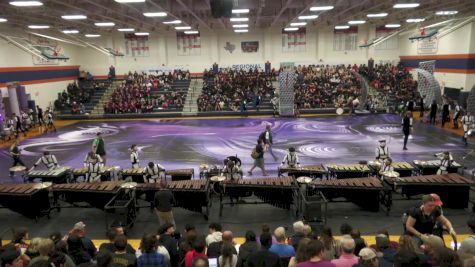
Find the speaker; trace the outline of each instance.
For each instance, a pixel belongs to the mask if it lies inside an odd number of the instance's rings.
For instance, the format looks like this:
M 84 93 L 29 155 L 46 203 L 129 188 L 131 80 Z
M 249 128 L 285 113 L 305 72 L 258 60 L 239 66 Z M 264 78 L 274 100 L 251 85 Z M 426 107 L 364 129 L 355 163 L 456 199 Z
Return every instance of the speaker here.
M 304 200 L 303 201 L 303 216 L 306 221 L 316 222 L 321 221 L 321 222 L 325 221 L 324 215 L 325 216 L 324 212 L 322 211 L 323 207 L 323 200 L 320 196 L 316 195 L 314 196 L 306 196 Z
M 211 11 L 214 18 L 219 18 L 223 17 L 227 18 L 231 17 L 233 4 L 231 0 L 210 0 Z

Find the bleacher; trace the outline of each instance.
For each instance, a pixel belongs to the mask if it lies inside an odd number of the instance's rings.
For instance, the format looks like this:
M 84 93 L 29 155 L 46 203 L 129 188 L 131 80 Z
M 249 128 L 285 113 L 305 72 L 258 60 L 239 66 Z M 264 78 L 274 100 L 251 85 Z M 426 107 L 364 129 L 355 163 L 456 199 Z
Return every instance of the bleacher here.
M 169 93 L 174 92 L 182 94 L 184 99 L 186 99 L 186 96 L 188 92 L 191 81 L 192 80 L 177 80 L 172 84 L 171 85 L 171 89 L 165 89 L 164 87 L 160 88 L 152 88 L 151 93 L 152 97 L 160 97 L 161 95 Z M 172 104 L 167 108 L 169 109 L 158 108 L 154 107 L 154 112 L 180 112 L 184 109 L 182 107 L 178 107 Z
M 84 102 L 85 109 L 85 113 L 86 113 L 90 114 L 91 112 L 94 108 L 99 102 L 104 94 L 107 90 L 111 83 L 111 81 L 109 80 L 96 80 L 92 81 L 84 80 L 79 80 L 78 83 L 78 87 L 84 90 L 86 90 L 92 92 L 89 102 L 85 103 Z M 71 108 L 70 106 L 66 106 L 60 110 L 61 115 L 66 115 L 71 114 Z M 104 86 L 100 88 L 93 90 L 92 91 L 94 83 L 99 83 L 104 84 Z

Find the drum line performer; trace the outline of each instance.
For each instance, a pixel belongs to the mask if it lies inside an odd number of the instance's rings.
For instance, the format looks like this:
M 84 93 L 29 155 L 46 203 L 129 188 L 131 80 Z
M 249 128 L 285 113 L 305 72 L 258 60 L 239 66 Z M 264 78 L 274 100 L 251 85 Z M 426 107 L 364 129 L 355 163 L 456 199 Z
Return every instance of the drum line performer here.
M 161 164 L 156 164 L 150 161 L 145 169 L 145 175 L 144 173 L 146 183 L 156 183 L 160 181 L 163 176 L 163 174 L 165 170 L 164 166 L 160 165 Z
M 85 180 L 85 181 L 90 182 L 92 182 L 99 181 L 101 176 L 100 173 L 100 168 L 103 162 L 101 157 L 93 151 L 90 151 L 86 156 L 84 160 L 84 165 L 87 169 Z
M 474 123 L 474 119 L 470 112 L 467 111 L 465 115 L 463 116 L 461 120 L 462 122 L 464 132 L 463 136 L 463 140 L 466 146 L 468 143 L 468 133 L 470 129 Z
M 226 177 L 226 180 L 238 180 L 242 178 L 242 172 L 238 165 L 234 161 L 229 159 L 225 159 L 225 165 L 222 171 L 222 175 Z
M 52 128 L 56 133 L 56 127 L 54 125 L 54 120 L 53 116 L 52 112 L 53 113 L 51 109 L 48 109 L 47 112 L 47 124 L 46 131 L 49 131 L 47 130 Z
M 378 141 L 380 145 L 375 149 L 375 153 L 376 159 L 377 160 L 383 161 L 391 156 L 390 155 L 389 149 L 386 145 L 386 140 L 384 139 L 382 139 Z
M 48 170 L 51 170 L 59 166 L 56 158 L 55 155 L 50 154 L 50 152 L 48 151 L 44 151 L 43 154 L 44 155 L 40 157 L 30 170 L 31 172 L 35 168 L 41 163 L 43 163 Z
M 454 116 L 453 119 L 453 127 L 454 129 L 458 129 L 459 127 L 459 119 L 461 112 L 462 114 L 462 109 L 458 102 L 456 102 L 454 110 L 455 110 Z
M 99 131 L 96 135 L 96 137 L 93 142 L 92 147 L 92 149 L 95 153 L 96 154 L 100 156 L 102 161 L 105 166 L 106 164 L 106 156 L 105 145 L 104 141 L 102 137 L 102 133 L 100 132 Z
M 448 174 L 448 170 L 451 166 L 454 160 L 450 152 L 446 151 L 442 153 L 437 153 L 435 156 L 440 159 L 440 164 L 439 168 L 437 172 L 437 175 Z
M 388 157 L 384 162 L 379 172 L 381 179 L 384 179 L 384 173 L 387 172 L 394 172 L 394 167 L 392 165 L 392 159 Z
M 288 166 L 286 167 L 293 168 L 300 167 L 300 163 L 299 158 L 294 147 L 291 147 L 287 150 L 289 151 L 285 156 L 281 163 L 281 167 Z
M 138 169 L 140 167 L 139 164 L 140 161 L 139 160 L 137 146 L 136 144 L 133 144 L 130 149 L 131 151 L 130 158 L 132 166 L 132 169 Z
M 27 167 L 26 166 L 23 162 L 20 157 L 21 155 L 21 150 L 18 146 L 19 142 L 18 139 L 15 139 L 15 140 L 11 146 L 10 149 L 10 154 L 13 160 L 12 168 L 18 165 Z M 10 176 L 11 178 L 14 174 L 14 172 L 10 171 Z
M 403 118 L 401 123 L 402 129 L 404 136 L 404 145 L 403 150 L 407 150 L 407 144 L 408 138 L 410 134 L 411 130 L 413 126 L 412 112 L 411 111 L 407 111 L 405 114 L 404 118 Z

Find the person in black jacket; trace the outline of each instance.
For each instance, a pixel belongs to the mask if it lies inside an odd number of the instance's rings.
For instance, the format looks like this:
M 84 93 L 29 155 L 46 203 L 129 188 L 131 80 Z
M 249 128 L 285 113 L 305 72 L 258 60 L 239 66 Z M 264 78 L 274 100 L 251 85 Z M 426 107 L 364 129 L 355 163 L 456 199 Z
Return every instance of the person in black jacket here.
M 436 120 L 436 116 L 438 108 L 438 106 L 436 100 L 433 100 L 433 101 L 430 107 L 430 123 L 435 125 Z
M 247 265 L 247 261 L 249 257 L 252 253 L 257 251 L 259 250 L 259 246 L 257 243 L 256 238 L 256 234 L 252 231 L 247 231 L 245 235 L 245 242 L 239 247 L 239 251 L 238 260 L 236 267 L 244 267 Z
M 450 106 L 448 100 L 445 100 L 442 107 L 442 127 L 444 127 L 445 123 L 448 122 L 449 122 L 450 118 L 449 119 L 450 110 Z
M 257 152 L 257 156 L 258 157 L 254 158 L 254 163 L 252 167 L 248 172 L 249 175 L 252 175 L 252 171 L 257 167 L 258 167 L 262 170 L 263 176 L 267 176 L 268 175 L 265 169 L 264 160 L 264 142 L 263 140 L 259 138 L 257 141 L 257 146 L 256 144 L 255 151 Z
M 282 264 L 280 259 L 278 255 L 274 253 L 269 251 L 272 244 L 272 237 L 270 233 L 263 233 L 260 237 L 261 249 L 249 255 L 247 262 L 246 267 L 284 267 Z
M 421 120 L 424 116 L 425 107 L 425 103 L 424 100 L 425 96 L 421 96 L 419 103 L 420 107 L 420 118 Z
M 169 252 L 170 258 L 171 267 L 177 267 L 179 262 L 178 249 L 178 240 L 174 238 L 175 229 L 174 225 L 169 223 L 166 223 L 161 226 L 160 227 L 158 233 L 160 237 L 160 241 L 167 250 Z
M 233 242 L 233 233 L 230 231 L 224 231 L 222 236 L 222 240 L 217 242 L 213 242 L 209 244 L 207 251 L 207 256 L 210 258 L 217 258 L 222 255 L 221 254 L 221 249 L 224 243 L 227 242 L 232 244 Z M 236 250 L 233 245 L 233 254 L 237 254 Z
M 410 130 L 411 130 L 413 125 L 412 112 L 410 111 L 408 111 L 406 112 L 401 124 L 402 125 L 402 129 L 404 136 L 404 145 L 403 150 L 407 150 L 407 144 L 408 138 L 410 134 Z

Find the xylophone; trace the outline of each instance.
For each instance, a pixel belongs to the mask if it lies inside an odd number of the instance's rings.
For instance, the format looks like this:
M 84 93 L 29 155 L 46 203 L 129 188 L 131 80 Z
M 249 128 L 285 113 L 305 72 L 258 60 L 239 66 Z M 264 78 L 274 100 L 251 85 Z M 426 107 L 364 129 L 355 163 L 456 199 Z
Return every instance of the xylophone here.
M 224 194 L 233 198 L 246 197 L 253 195 L 264 201 L 253 203 L 256 204 L 266 203 L 284 209 L 290 209 L 292 204 L 297 205 L 298 192 L 299 188 L 293 177 L 270 177 L 268 178 L 258 178 L 233 180 L 226 180 L 222 182 L 224 190 Z M 222 213 L 223 204 L 230 204 L 228 203 L 223 203 L 221 198 L 220 209 L 220 216 Z M 237 204 L 241 204 L 239 201 Z
M 399 173 L 400 177 L 412 176 L 415 171 L 417 171 L 417 168 L 412 165 L 411 163 L 405 162 L 393 162 L 392 165 L 394 171 Z M 379 173 L 379 171 L 381 167 L 381 163 L 378 161 L 368 161 L 368 166 L 372 169 L 375 174 Z
M 144 180 L 145 168 L 131 168 L 127 169 L 123 169 L 120 173 L 120 175 L 124 181 L 127 177 L 131 177 L 134 182 L 138 183 L 142 183 L 146 182 Z
M 440 160 L 427 160 L 429 161 L 413 160 L 414 164 L 419 170 L 422 176 L 423 175 L 427 175 L 436 174 L 439 168 L 440 164 Z M 453 162 L 448 170 L 449 173 L 457 173 L 459 168 L 460 168 L 464 167 L 462 165 L 456 162 Z
M 309 165 L 301 166 L 300 168 L 296 168 L 284 167 L 278 169 L 278 176 L 280 177 L 283 173 L 287 173 L 288 176 L 294 176 L 294 178 L 297 178 L 303 176 L 317 178 L 321 178 L 328 173 L 324 166 L 322 164 L 318 164 L 316 165 Z
M 55 201 L 59 199 L 72 204 L 79 202 L 87 202 L 93 207 L 100 209 L 104 209 L 104 206 L 120 191 L 123 181 L 106 181 L 104 182 L 78 183 L 64 184 L 57 184 L 53 185 L 53 192 Z
M 30 218 L 36 219 L 44 215 L 48 215 L 51 207 L 50 203 L 48 186 L 43 186 L 43 183 L 29 183 L 27 184 L 0 184 L 0 204 L 4 207 Z
M 400 178 L 388 178 L 384 180 L 394 191 L 401 189 L 401 194 L 409 197 L 417 195 L 435 193 L 439 195 L 444 204 L 444 207 L 453 208 L 468 208 L 470 188 L 475 183 L 470 179 L 466 178 L 456 173 L 449 173 L 451 174 L 439 175 L 416 176 Z
M 105 181 L 109 180 L 112 175 L 112 172 L 117 169 L 117 167 L 111 166 L 104 166 L 100 168 L 101 180 L 101 181 Z M 82 167 L 80 168 L 74 168 L 72 171 L 72 175 L 74 180 L 78 180 L 76 179 L 83 176 L 85 180 L 85 178 L 88 171 L 89 170 L 85 167 Z
M 209 214 L 208 208 L 209 204 L 209 181 L 206 179 L 202 179 L 198 180 L 193 180 L 173 181 L 167 183 L 167 188 L 172 191 L 177 206 L 195 212 L 203 212 L 203 207 L 207 208 L 203 215 L 208 216 Z M 142 194 L 146 194 L 146 200 L 153 203 L 155 193 L 161 189 L 160 184 L 158 183 L 143 183 L 136 185 L 136 194 L 139 198 Z
M 369 176 L 371 172 L 370 168 L 367 165 L 363 164 L 331 164 L 326 166 L 329 172 L 329 176 L 335 178 L 339 179 L 354 178 Z
M 165 173 L 165 175 L 167 175 L 171 176 L 171 181 L 188 180 L 192 180 L 190 179 L 194 178 L 194 169 L 192 168 L 188 169 L 183 169 L 167 170 Z
M 372 211 L 378 211 L 381 203 L 389 212 L 392 202 L 390 194 L 386 194 L 388 190 L 383 185 L 380 179 L 375 177 L 366 177 L 364 178 L 336 179 L 330 180 L 315 180 L 309 183 L 309 188 L 320 191 L 325 197 L 331 201 L 335 198 L 343 197 L 349 202 L 351 202 L 361 207 L 362 209 Z M 384 202 L 380 196 L 383 192 L 386 198 Z
M 50 170 L 37 170 L 29 171 L 26 175 L 29 181 L 39 178 L 44 182 L 62 183 L 66 183 L 69 179 L 68 179 L 70 174 L 71 168 L 66 166 L 58 166 L 57 168 Z

